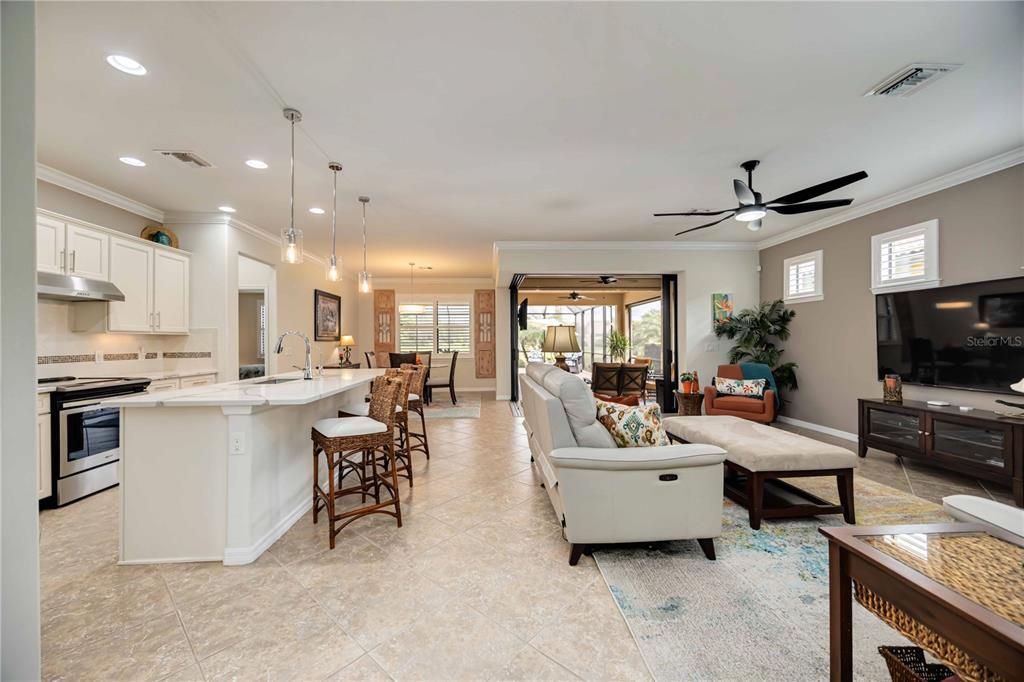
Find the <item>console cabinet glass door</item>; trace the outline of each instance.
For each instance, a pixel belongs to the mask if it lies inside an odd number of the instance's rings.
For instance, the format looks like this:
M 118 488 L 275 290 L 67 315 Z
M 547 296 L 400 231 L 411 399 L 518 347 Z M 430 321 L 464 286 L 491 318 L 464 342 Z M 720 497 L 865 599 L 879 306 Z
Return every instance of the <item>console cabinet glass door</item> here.
M 911 415 L 870 407 L 868 411 L 868 436 L 907 448 L 921 449 L 923 432 L 919 416 Z
M 1009 427 L 989 426 L 959 422 L 931 416 L 929 434 L 931 441 L 931 450 L 934 455 L 953 457 L 978 465 L 1005 470 L 1009 467 L 1007 456 L 1011 433 Z

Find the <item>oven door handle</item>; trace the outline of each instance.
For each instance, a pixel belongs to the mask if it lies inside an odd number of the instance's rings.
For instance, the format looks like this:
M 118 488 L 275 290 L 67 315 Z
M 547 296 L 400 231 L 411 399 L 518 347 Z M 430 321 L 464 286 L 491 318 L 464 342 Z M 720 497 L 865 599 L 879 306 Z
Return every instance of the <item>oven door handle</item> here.
M 90 411 L 86 408 L 93 407 L 97 409 L 105 409 L 102 405 L 94 399 L 86 400 L 73 402 L 63 403 L 59 409 L 59 414 L 72 414 Z

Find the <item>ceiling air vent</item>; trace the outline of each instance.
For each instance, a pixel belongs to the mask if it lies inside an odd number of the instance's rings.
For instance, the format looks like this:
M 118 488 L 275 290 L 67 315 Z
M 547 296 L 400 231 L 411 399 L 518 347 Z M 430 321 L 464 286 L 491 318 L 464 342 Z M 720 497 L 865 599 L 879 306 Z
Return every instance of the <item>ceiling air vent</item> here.
M 907 66 L 888 77 L 864 94 L 864 96 L 907 97 L 915 93 L 927 84 L 934 82 L 944 75 L 960 68 L 961 64 L 936 64 L 916 63 Z
M 213 165 L 193 152 L 185 150 L 162 150 L 158 149 L 154 151 L 165 156 L 173 158 L 187 165 L 202 168 L 208 168 Z

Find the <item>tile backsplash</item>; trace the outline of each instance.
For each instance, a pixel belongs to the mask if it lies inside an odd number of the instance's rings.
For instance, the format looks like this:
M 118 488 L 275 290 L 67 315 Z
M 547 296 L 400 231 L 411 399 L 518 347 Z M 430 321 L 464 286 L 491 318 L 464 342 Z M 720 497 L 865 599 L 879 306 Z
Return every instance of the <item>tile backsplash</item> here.
M 71 303 L 43 299 L 38 302 L 37 375 L 41 378 L 64 375 L 85 376 L 126 375 L 136 373 L 215 368 L 214 356 L 217 342 L 217 329 L 193 329 L 189 335 L 165 336 L 130 334 L 76 333 L 71 328 Z

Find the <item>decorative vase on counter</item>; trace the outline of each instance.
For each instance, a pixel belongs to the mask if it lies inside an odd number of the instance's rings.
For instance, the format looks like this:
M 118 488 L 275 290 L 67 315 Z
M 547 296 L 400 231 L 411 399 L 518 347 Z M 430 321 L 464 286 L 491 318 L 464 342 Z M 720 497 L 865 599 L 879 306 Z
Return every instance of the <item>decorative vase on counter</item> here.
M 885 374 L 883 381 L 883 401 L 890 403 L 903 403 L 902 390 L 902 381 L 900 375 L 890 374 Z

